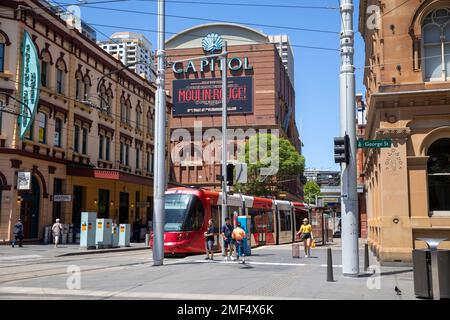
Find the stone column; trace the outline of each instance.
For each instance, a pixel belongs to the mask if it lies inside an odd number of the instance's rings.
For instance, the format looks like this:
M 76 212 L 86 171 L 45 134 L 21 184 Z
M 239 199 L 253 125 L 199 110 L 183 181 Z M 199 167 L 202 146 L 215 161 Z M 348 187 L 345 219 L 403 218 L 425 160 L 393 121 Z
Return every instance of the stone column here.
M 411 222 L 409 216 L 410 208 L 407 163 L 407 148 L 406 144 L 410 133 L 410 128 L 385 128 L 376 130 L 376 139 L 392 139 L 392 147 L 388 148 L 382 148 L 380 151 L 380 164 L 381 166 L 379 174 L 380 210 L 381 225 L 380 226 L 380 243 L 379 254 L 380 262 L 385 264 L 391 262 L 404 262 L 408 263 L 411 261 L 412 235 Z

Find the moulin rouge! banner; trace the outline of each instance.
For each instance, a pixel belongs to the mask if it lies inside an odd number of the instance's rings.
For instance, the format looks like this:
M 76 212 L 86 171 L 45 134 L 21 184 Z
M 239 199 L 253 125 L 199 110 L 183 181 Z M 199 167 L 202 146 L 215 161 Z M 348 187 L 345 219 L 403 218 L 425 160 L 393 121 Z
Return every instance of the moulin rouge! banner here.
M 208 79 L 173 80 L 173 116 L 184 116 L 203 115 L 220 114 L 222 111 L 222 83 L 221 78 L 210 78 Z M 252 77 L 243 76 L 245 77 L 229 77 L 227 82 L 227 93 L 228 97 L 227 104 L 227 112 L 232 113 L 253 113 L 253 86 Z

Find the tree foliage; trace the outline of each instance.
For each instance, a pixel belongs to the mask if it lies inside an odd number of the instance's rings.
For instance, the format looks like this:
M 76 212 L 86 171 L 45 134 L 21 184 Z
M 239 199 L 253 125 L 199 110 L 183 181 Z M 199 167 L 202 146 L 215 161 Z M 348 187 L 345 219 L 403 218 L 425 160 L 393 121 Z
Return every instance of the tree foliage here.
M 279 138 L 271 134 L 258 134 L 251 137 L 245 144 L 245 161 L 242 153 L 238 161 L 247 163 L 247 183 L 243 184 L 235 184 L 235 191 L 258 196 L 268 196 L 279 197 L 280 190 L 282 192 L 284 183 L 298 180 L 299 176 L 303 174 L 305 162 L 304 158 L 295 148 L 289 140 L 283 137 Z M 272 167 L 275 162 L 270 160 L 272 154 L 276 155 L 271 148 L 272 142 L 278 143 L 278 153 L 279 157 L 276 166 L 278 169 L 277 173 L 273 175 L 261 175 L 261 169 Z M 267 147 L 267 152 L 262 152 L 263 156 L 259 156 L 255 159 L 254 155 L 260 155 L 260 151 L 264 151 Z M 266 142 L 261 145 L 260 141 Z M 279 139 L 273 142 L 272 139 Z M 265 148 L 262 150 L 259 148 Z
M 309 204 L 314 203 L 315 203 L 315 198 L 320 195 L 320 186 L 314 181 L 309 181 L 305 184 L 304 189 L 304 196 L 305 202 Z

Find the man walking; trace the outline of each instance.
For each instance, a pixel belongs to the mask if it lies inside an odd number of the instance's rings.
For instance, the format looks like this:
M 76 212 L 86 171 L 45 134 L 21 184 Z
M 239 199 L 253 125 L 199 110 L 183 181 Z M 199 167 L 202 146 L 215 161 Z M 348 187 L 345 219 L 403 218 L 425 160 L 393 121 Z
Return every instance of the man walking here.
M 244 243 L 246 235 L 245 231 L 241 228 L 241 223 L 237 221 L 237 227 L 233 230 L 232 237 L 235 240 L 236 252 L 237 261 L 242 254 L 243 257 L 242 262 L 244 265 L 245 261 Z
M 232 255 L 233 247 L 232 249 L 233 241 L 232 237 L 233 227 L 228 216 L 225 219 L 225 225 L 222 226 L 222 232 L 221 234 L 223 238 L 223 244 L 225 252 L 225 260 L 229 260 L 232 259 Z M 228 251 L 230 252 L 230 256 L 229 257 L 227 253 Z
M 24 247 L 22 246 L 23 234 L 23 225 L 20 218 L 19 218 L 17 223 L 14 226 L 13 232 L 14 236 L 14 240 L 12 242 L 12 247 L 14 248 L 17 241 L 18 239 L 19 241 L 19 247 Z
M 60 224 L 60 219 L 56 219 L 56 221 L 53 225 L 52 227 L 52 231 L 54 238 L 54 247 L 57 248 L 59 242 L 59 238 L 61 234 L 63 227 L 61 223 Z

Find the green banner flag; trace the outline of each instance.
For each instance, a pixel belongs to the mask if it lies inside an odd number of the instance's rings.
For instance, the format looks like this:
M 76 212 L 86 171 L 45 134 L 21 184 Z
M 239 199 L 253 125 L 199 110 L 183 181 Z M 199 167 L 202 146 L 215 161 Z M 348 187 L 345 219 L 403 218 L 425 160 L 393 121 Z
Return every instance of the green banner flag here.
M 21 97 L 21 115 L 19 116 L 20 134 L 20 139 L 22 139 L 32 123 L 36 112 L 39 99 L 40 81 L 40 65 L 37 50 L 28 31 L 24 31 L 24 39 L 22 49 L 22 73 L 21 82 L 22 86 Z

